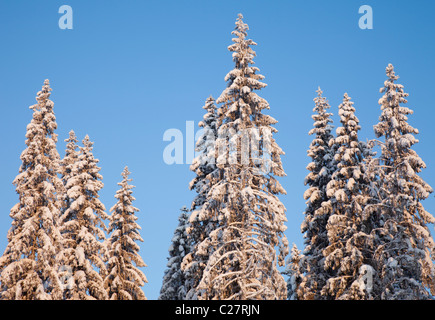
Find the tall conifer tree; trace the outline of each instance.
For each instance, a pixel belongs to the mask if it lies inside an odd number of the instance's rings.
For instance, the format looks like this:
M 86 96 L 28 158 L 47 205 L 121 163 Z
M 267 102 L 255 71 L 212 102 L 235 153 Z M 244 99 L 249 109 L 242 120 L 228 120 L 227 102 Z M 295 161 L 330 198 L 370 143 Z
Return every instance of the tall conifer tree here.
M 390 63 L 386 69 L 387 79 L 380 91 L 384 94 L 379 101 L 382 111 L 378 124 L 374 126 L 375 135 L 384 139 L 381 145 L 382 152 L 380 158 L 380 193 L 381 197 L 379 207 L 381 212 L 380 225 L 381 229 L 378 239 L 379 248 L 376 253 L 379 271 L 382 279 L 381 299 L 426 299 L 435 294 L 434 242 L 427 225 L 435 222 L 435 218 L 423 208 L 421 201 L 427 198 L 433 190 L 418 174 L 427 166 L 412 148 L 418 141 L 414 135 L 420 132 L 407 123 L 408 117 L 414 111 L 402 105 L 407 102 L 408 93 L 405 93 L 403 85 L 396 83 L 399 77 L 395 73 L 394 68 Z
M 197 289 L 199 299 L 286 299 L 286 283 L 276 266 L 283 265 L 288 251 L 288 243 L 284 234 L 286 217 L 285 208 L 277 196 L 286 192 L 275 177 L 285 176 L 280 157 L 283 153 L 271 135 L 278 131 L 272 127 L 277 121 L 270 116 L 263 114 L 263 109 L 269 109 L 269 103 L 254 92 L 267 86 L 261 81 L 264 77 L 257 73 L 259 69 L 253 66 L 255 53 L 251 47 L 257 43 L 247 38 L 248 25 L 243 22 L 243 16 L 239 14 L 234 32 L 233 44 L 227 48 L 233 53 L 235 68 L 228 73 L 225 79 L 229 84 L 217 101 L 220 106 L 218 112 L 220 118 L 216 147 L 218 151 L 217 163 L 218 173 L 210 190 L 209 195 L 199 214 L 216 219 L 216 227 L 208 236 L 200 250 L 207 250 L 211 253 Z
M 327 203 L 332 213 L 329 218 L 326 226 L 329 245 L 323 250 L 325 258 L 324 267 L 330 275 L 322 292 L 322 297 L 328 299 L 358 300 L 373 299 L 374 268 L 375 264 L 373 257 L 374 250 L 373 243 L 373 230 L 375 226 L 371 215 L 365 214 L 364 209 L 366 205 L 372 203 L 369 185 L 365 171 L 364 160 L 373 155 L 368 145 L 358 139 L 358 132 L 361 128 L 351 99 L 346 92 L 343 97 L 343 101 L 338 108 L 338 112 L 342 126 L 336 129 L 336 137 L 332 141 L 332 148 L 335 152 L 336 171 L 332 175 L 331 180 L 327 186 L 327 195 L 329 199 Z M 370 286 L 365 282 L 369 277 Z
M 19 170 L 19 174 L 13 181 L 20 200 L 10 211 L 10 216 L 13 220 L 12 225 L 8 233 L 8 244 L 4 253 L 0 260 L 0 299 L 35 300 L 41 300 L 62 299 L 62 288 L 58 274 L 58 264 L 56 260 L 56 253 L 61 249 L 62 238 L 58 228 L 58 220 L 62 203 L 63 185 L 57 174 L 59 173 L 59 155 L 56 149 L 57 136 L 54 132 L 57 128 L 56 119 L 53 109 L 54 103 L 50 100 L 51 90 L 48 80 L 45 80 L 42 90 L 37 93 L 37 103 L 29 108 L 33 111 L 33 118 L 27 127 L 26 138 L 26 148 L 21 155 L 22 164 Z
M 100 202 L 98 193 L 103 187 L 102 178 L 98 164 L 99 160 L 94 158 L 93 152 L 93 144 L 87 135 L 82 142 L 77 161 L 67 167 L 69 171 L 63 176 L 67 179 L 65 186 L 68 202 L 61 218 L 61 230 L 64 240 L 64 249 L 58 253 L 58 259 L 62 265 L 62 277 L 64 284 L 64 299 L 71 300 L 80 300 L 95 299 L 100 300 L 107 299 L 107 294 L 103 284 L 103 278 L 105 271 L 105 265 L 103 260 L 104 246 L 102 242 L 105 238 L 106 227 L 103 221 L 109 218 L 105 211 L 105 206 Z M 68 145 L 71 150 L 75 149 L 73 137 Z
M 216 164 L 216 156 L 217 154 L 215 145 L 219 123 L 214 97 L 210 96 L 206 101 L 203 107 L 206 111 L 202 121 L 199 122 L 199 127 L 202 127 L 203 133 L 197 142 L 196 150 L 200 154 L 194 159 L 190 168 L 196 175 L 190 183 L 189 188 L 196 191 L 196 196 L 192 203 L 191 209 L 192 213 L 189 218 L 190 222 L 186 226 L 190 244 L 194 249 L 187 252 L 182 265 L 186 278 L 185 288 L 186 292 L 186 299 L 197 299 L 197 294 L 196 289 L 202 277 L 203 271 L 211 253 L 208 236 L 216 227 L 216 217 L 208 215 L 205 209 L 210 203 L 206 200 L 210 197 L 209 193 L 213 183 L 217 180 L 219 173 Z
M 313 111 L 314 128 L 309 131 L 309 135 L 314 135 L 314 138 L 307 153 L 312 161 L 308 164 L 307 168 L 310 172 L 305 179 L 305 184 L 309 186 L 304 195 L 307 205 L 304 213 L 305 217 L 300 229 L 304 233 L 305 243 L 305 249 L 303 253 L 301 264 L 301 270 L 303 277 L 298 289 L 297 294 L 298 299 L 305 300 L 320 299 L 321 291 L 326 282 L 329 277 L 324 268 L 324 261 L 323 250 L 329 245 L 326 227 L 328 219 L 331 213 L 330 208 L 326 204 L 328 200 L 326 193 L 326 186 L 331 180 L 331 176 L 335 170 L 334 151 L 331 146 L 333 140 L 331 120 L 332 113 L 327 112 L 330 107 L 329 103 L 323 95 L 323 91 L 319 88 L 317 91 L 317 96 L 314 100 L 315 104 Z
M 107 268 L 107 275 L 105 279 L 105 287 L 107 288 L 109 299 L 114 300 L 146 300 L 145 295 L 141 288 L 147 281 L 146 277 L 139 267 L 145 267 L 146 265 L 138 253 L 140 248 L 136 241 L 144 242 L 139 233 L 140 227 L 136 222 L 138 217 L 134 214 L 140 210 L 133 206 L 135 199 L 132 194 L 133 186 L 128 183 L 132 181 L 129 177 L 130 173 L 127 166 L 122 173 L 123 180 L 117 184 L 121 187 L 116 193 L 115 197 L 118 202 L 109 210 L 113 213 L 110 218 L 109 231 L 111 234 L 107 242 L 108 259 Z

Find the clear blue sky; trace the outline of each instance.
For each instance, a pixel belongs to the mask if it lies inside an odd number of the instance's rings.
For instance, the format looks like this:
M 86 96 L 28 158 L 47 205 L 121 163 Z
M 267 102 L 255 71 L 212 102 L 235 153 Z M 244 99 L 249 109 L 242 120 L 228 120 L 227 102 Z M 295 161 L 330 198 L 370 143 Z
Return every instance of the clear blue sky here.
M 12 182 L 21 163 L 19 157 L 25 146 L 25 132 L 32 115 L 28 107 L 35 103 L 35 96 L 46 78 L 50 79 L 59 135 L 58 151 L 63 157 L 69 130 L 74 129 L 80 141 L 87 133 L 94 142 L 94 154 L 100 161 L 105 188 L 99 193 L 108 210 L 115 202 L 114 196 L 123 167 L 128 164 L 134 180 L 136 204 L 144 241 L 140 252 L 148 267 L 143 269 L 150 282 L 143 289 L 150 300 L 158 297 L 171 238 L 176 225 L 180 206 L 189 206 L 195 194 L 188 190 L 188 183 L 194 176 L 187 165 L 165 165 L 162 156 L 166 144 L 162 138 L 166 129 L 177 128 L 184 132 L 186 121 L 195 121 L 195 128 L 202 117 L 204 100 L 211 94 L 217 98 L 225 87 L 224 77 L 234 66 L 228 49 L 237 14 L 242 12 L 250 28 L 249 37 L 258 43 L 256 63 L 268 84 L 259 94 L 270 102 L 269 114 L 278 120 L 276 140 L 286 153 L 282 161 L 288 177 L 280 179 L 288 194 L 280 198 L 288 209 L 287 238 L 302 248 L 300 229 L 305 204 L 302 195 L 306 188 L 303 183 L 309 161 L 306 153 L 311 139 L 307 133 L 312 127 L 313 98 L 319 85 L 332 106 L 335 124 L 338 125 L 337 108 L 345 91 L 353 98 L 362 127 L 360 139 L 374 138 L 372 126 L 377 123 L 380 112 L 378 102 L 387 64 L 392 62 L 406 91 L 410 93 L 408 106 L 414 110 L 409 122 L 420 130 L 420 142 L 415 148 L 428 167 L 421 175 L 435 188 L 435 176 L 433 76 L 435 72 L 435 1 L 313 1 L 204 1 L 91 1 L 79 0 L 43 1 L 1 0 L 0 5 L 0 140 L 2 148 L 0 160 L 0 252 L 6 247 L 6 235 L 10 225 L 9 210 L 18 200 Z M 373 30 L 362 30 L 358 27 L 359 7 L 365 4 L 373 7 Z M 65 3 L 73 8 L 73 30 L 60 30 L 58 8 Z M 423 203 L 429 212 L 435 214 L 435 200 L 433 195 Z

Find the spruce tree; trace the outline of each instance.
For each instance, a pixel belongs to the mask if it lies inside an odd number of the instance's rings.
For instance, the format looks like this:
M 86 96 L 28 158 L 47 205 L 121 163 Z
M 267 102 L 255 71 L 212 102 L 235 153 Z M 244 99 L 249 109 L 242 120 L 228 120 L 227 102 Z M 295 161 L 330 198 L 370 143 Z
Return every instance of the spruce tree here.
M 189 283 L 184 270 L 181 268 L 184 257 L 191 252 L 191 242 L 190 237 L 188 237 L 187 231 L 189 227 L 189 210 L 184 206 L 181 210 L 178 220 L 179 222 L 177 227 L 175 230 L 169 250 L 169 256 L 166 270 L 164 274 L 162 286 L 158 300 L 185 300 L 187 296 L 187 286 Z
M 50 100 L 51 90 L 48 80 L 45 80 L 41 91 L 37 92 L 37 103 L 29 108 L 33 111 L 33 118 L 27 127 L 26 138 L 26 148 L 21 155 L 22 163 L 19 170 L 19 174 L 13 181 L 20 201 L 11 209 L 12 226 L 7 235 L 8 243 L 4 253 L 0 260 L 0 299 L 34 300 L 62 299 L 62 288 L 58 274 L 58 264 L 56 260 L 56 253 L 61 249 L 62 238 L 58 228 L 58 220 L 62 203 L 63 185 L 57 174 L 59 173 L 59 155 L 56 149 L 57 137 L 55 133 L 57 127 L 55 115 L 53 109 L 54 103 Z
M 251 47 L 257 43 L 247 38 L 248 25 L 243 22 L 243 16 L 239 14 L 234 32 L 233 44 L 227 48 L 233 53 L 235 68 L 226 75 L 227 87 L 216 102 L 220 105 L 218 112 L 220 119 L 216 145 L 218 152 L 217 164 L 218 170 L 208 197 L 199 214 L 210 219 L 216 219 L 216 227 L 196 250 L 208 250 L 210 254 L 197 289 L 199 299 L 226 299 L 233 300 L 256 299 L 286 299 L 286 283 L 276 266 L 283 265 L 288 251 L 288 243 L 284 234 L 286 217 L 285 208 L 276 195 L 286 193 L 274 176 L 285 176 L 280 157 L 283 153 L 271 135 L 278 131 L 271 126 L 278 121 L 261 112 L 269 107 L 269 103 L 254 92 L 267 86 L 261 81 L 264 77 L 256 72 L 260 70 L 253 66 L 255 53 Z
M 60 161 L 61 167 L 61 176 L 63 184 L 65 185 L 72 174 L 74 165 L 78 159 L 79 154 L 78 147 L 78 140 L 73 130 L 70 130 L 68 139 L 65 139 L 66 145 L 66 150 L 64 158 Z
M 61 179 L 64 186 L 66 185 L 68 181 L 74 174 L 74 166 L 78 160 L 79 155 L 78 146 L 78 140 L 73 130 L 70 130 L 68 139 L 65 139 L 66 145 L 66 150 L 64 158 L 60 162 L 60 167 Z M 62 214 L 64 214 L 71 204 L 72 200 L 68 196 L 67 192 L 64 192 L 63 199 Z
M 324 269 L 324 260 L 323 251 L 329 244 L 326 226 L 330 215 L 330 207 L 326 205 L 328 200 L 326 193 L 326 186 L 331 180 L 331 176 L 335 170 L 334 153 L 330 144 L 333 138 L 332 132 L 332 113 L 327 112 L 330 107 L 326 98 L 322 96 L 323 92 L 320 88 L 316 91 L 318 96 L 314 99 L 315 105 L 313 112 L 314 128 L 309 131 L 309 135 L 314 135 L 314 139 L 311 143 L 307 153 L 312 161 L 308 164 L 307 168 L 310 172 L 305 179 L 305 184 L 309 186 L 304 195 L 307 205 L 304 213 L 305 217 L 301 227 L 301 232 L 304 233 L 305 245 L 301 265 L 301 270 L 303 278 L 299 286 L 297 295 L 298 299 L 305 300 L 320 299 L 322 289 L 326 283 L 329 276 Z
M 196 196 L 192 203 L 190 221 L 186 231 L 189 235 L 190 244 L 196 248 L 186 253 L 186 257 L 181 265 L 186 276 L 186 299 L 193 300 L 197 299 L 197 294 L 196 289 L 202 276 L 203 271 L 209 258 L 211 248 L 208 242 L 208 236 L 216 227 L 216 217 L 208 215 L 205 209 L 208 205 L 209 192 L 213 183 L 217 180 L 219 173 L 216 166 L 216 149 L 215 145 L 219 123 L 215 102 L 211 95 L 206 101 L 203 107 L 206 111 L 202 121 L 199 122 L 199 127 L 203 128 L 203 133 L 196 143 L 196 151 L 199 152 L 198 156 L 194 159 L 190 168 L 196 175 L 190 183 L 189 188 L 196 191 Z
M 408 117 L 414 111 L 402 105 L 407 102 L 408 93 L 405 93 L 403 85 L 396 83 L 399 77 L 395 73 L 394 68 L 390 63 L 386 69 L 387 79 L 380 91 L 384 94 L 379 101 L 382 111 L 378 124 L 374 126 L 375 135 L 384 139 L 381 143 L 380 169 L 380 201 L 379 206 L 381 214 L 380 222 L 380 230 L 377 239 L 378 249 L 376 253 L 378 268 L 382 278 L 381 291 L 381 298 L 389 300 L 394 299 L 426 299 L 435 294 L 434 241 L 426 224 L 435 222 L 435 218 L 423 208 L 421 201 L 427 198 L 433 190 L 418 174 L 427 166 L 412 148 L 418 141 L 414 135 L 420 132 L 407 123 Z
M 334 158 L 336 165 L 336 170 L 332 175 L 331 180 L 328 184 L 326 193 L 329 199 L 326 203 L 332 213 L 328 219 L 326 227 L 329 245 L 323 251 L 325 258 L 324 267 L 329 273 L 329 277 L 322 291 L 322 297 L 327 299 L 356 300 L 372 299 L 374 268 L 375 264 L 373 260 L 373 232 L 374 226 L 372 217 L 364 209 L 366 205 L 371 203 L 371 198 L 369 190 L 369 182 L 365 174 L 364 160 L 373 155 L 367 144 L 358 140 L 358 132 L 361 128 L 351 99 L 346 92 L 338 112 L 342 126 L 336 129 L 336 137 L 331 141 L 335 152 Z M 370 286 L 363 281 L 369 280 Z
M 107 299 L 107 294 L 103 284 L 103 277 L 105 270 L 105 265 L 103 260 L 104 246 L 102 242 L 105 238 L 106 227 L 103 221 L 109 217 L 105 212 L 105 206 L 100 202 L 98 193 L 103 187 L 102 178 L 98 164 L 99 160 L 94 158 L 93 152 L 93 144 L 86 135 L 76 161 L 68 166 L 69 172 L 64 174 L 64 178 L 68 178 L 65 185 L 68 203 L 61 217 L 61 226 L 60 230 L 64 239 L 64 249 L 58 253 L 58 259 L 62 265 L 62 275 L 64 290 L 64 299 L 71 300 L 80 300 L 95 299 L 100 300 Z M 75 150 L 74 139 L 70 140 L 68 150 Z M 68 163 L 67 158 L 63 163 Z
M 294 244 L 291 250 L 290 257 L 287 263 L 287 267 L 283 273 L 288 276 L 287 285 L 287 300 L 298 300 L 298 289 L 302 280 L 303 276 L 301 270 L 301 260 L 302 254 L 295 244 Z
M 129 177 L 130 173 L 127 166 L 122 173 L 123 180 L 117 184 L 121 187 L 116 193 L 115 197 L 118 202 L 110 209 L 111 213 L 109 228 L 110 236 L 107 242 L 108 259 L 107 268 L 107 275 L 104 282 L 110 300 L 146 300 L 145 295 L 141 288 L 147 281 L 146 277 L 139 267 L 145 267 L 146 265 L 138 253 L 140 248 L 136 241 L 144 241 L 139 233 L 140 227 L 136 222 L 138 217 L 134 214 L 140 210 L 131 205 L 135 199 L 132 194 L 133 186 L 128 183 L 132 181 Z

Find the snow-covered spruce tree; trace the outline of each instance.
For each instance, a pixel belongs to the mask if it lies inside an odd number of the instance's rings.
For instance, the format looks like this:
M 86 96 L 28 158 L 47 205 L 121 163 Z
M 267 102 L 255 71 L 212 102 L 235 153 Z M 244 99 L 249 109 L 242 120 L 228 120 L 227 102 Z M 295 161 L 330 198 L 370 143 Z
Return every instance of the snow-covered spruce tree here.
M 211 174 L 217 169 L 216 164 L 216 153 L 215 142 L 217 137 L 218 117 L 216 109 L 215 101 L 211 95 L 206 101 L 203 107 L 207 112 L 199 123 L 199 127 L 203 128 L 203 133 L 196 143 L 196 150 L 199 154 L 193 161 L 190 168 L 196 175 L 194 179 L 190 182 L 189 188 L 196 191 L 197 195 L 193 201 L 191 210 L 195 213 L 192 217 L 196 220 L 198 220 L 195 210 L 201 207 L 206 201 L 212 181 Z
M 118 202 L 110 209 L 111 213 L 109 228 L 110 236 L 107 242 L 107 253 L 108 257 L 107 270 L 107 275 L 104 282 L 110 300 L 146 300 L 145 295 L 141 288 L 148 282 L 144 274 L 138 267 L 145 267 L 146 265 L 138 253 L 140 248 L 136 241 L 144 241 L 139 233 L 140 227 L 136 222 L 138 217 L 134 214 L 140 210 L 131 205 L 135 199 L 132 194 L 133 186 L 128 183 L 132 181 L 129 177 L 130 173 L 127 166 L 122 173 L 123 181 L 117 184 L 121 187 L 116 193 L 115 197 Z
M 191 252 L 191 242 L 190 237 L 188 237 L 187 231 L 189 227 L 189 210 L 185 206 L 181 208 L 181 212 L 178 219 L 179 222 L 177 228 L 175 229 L 171 244 L 169 248 L 169 256 L 167 265 L 167 269 L 164 274 L 162 286 L 158 300 L 186 300 L 187 288 L 186 284 L 188 284 L 185 274 L 181 267 L 184 257 Z
M 403 106 L 407 101 L 408 94 L 404 92 L 403 85 L 395 83 L 399 77 L 395 74 L 393 65 L 389 64 L 386 69 L 387 79 L 380 91 L 384 94 L 379 101 L 382 111 L 378 124 L 374 126 L 375 136 L 384 138 L 381 148 L 382 152 L 380 159 L 380 192 L 381 196 L 380 203 L 382 232 L 379 232 L 379 247 L 376 253 L 378 265 L 382 280 L 382 299 L 426 299 L 435 294 L 434 242 L 426 224 L 435 222 L 435 218 L 423 208 L 421 201 L 427 198 L 433 190 L 418 174 L 426 165 L 411 147 L 419 141 L 413 136 L 419 132 L 407 122 L 409 114 L 414 112 L 410 109 Z
M 362 300 L 373 299 L 374 267 L 373 255 L 374 251 L 374 241 L 372 232 L 374 228 L 372 216 L 365 213 L 364 209 L 366 205 L 371 203 L 369 184 L 364 173 L 364 159 L 373 155 L 368 145 L 358 139 L 358 132 L 360 128 L 359 121 L 355 114 L 355 109 L 350 97 L 345 92 L 343 101 L 338 108 L 338 112 L 342 126 L 337 128 L 336 137 L 332 141 L 332 147 L 335 151 L 334 159 L 337 167 L 327 186 L 327 196 L 330 200 L 322 205 L 329 207 L 331 213 L 326 226 L 329 245 L 323 251 L 325 257 L 324 268 L 328 271 L 330 276 L 321 293 L 323 299 Z
M 8 233 L 8 243 L 5 251 L 0 260 L 0 300 L 45 300 L 62 298 L 62 290 L 58 274 L 58 265 L 56 259 L 56 252 L 60 250 L 62 238 L 58 228 L 58 219 L 62 202 L 60 198 L 63 192 L 63 185 L 57 175 L 59 170 L 59 155 L 56 149 L 57 136 L 54 132 L 57 127 L 55 115 L 53 111 L 54 104 L 49 98 L 52 90 L 49 85 L 49 81 L 45 80 L 42 90 L 37 93 L 37 103 L 29 108 L 33 110 L 33 118 L 27 127 L 26 138 L 27 147 L 21 154 L 22 163 L 18 175 L 13 182 L 19 197 L 19 202 L 10 210 L 10 216 L 13 220 L 12 225 Z
M 99 160 L 94 158 L 93 151 L 93 144 L 86 134 L 76 162 L 69 166 L 68 180 L 65 185 L 68 202 L 68 206 L 64 211 L 61 217 L 61 231 L 64 241 L 64 248 L 58 254 L 64 291 L 63 299 L 72 300 L 82 300 L 93 299 L 102 300 L 107 299 L 108 295 L 104 287 L 103 278 L 105 271 L 105 265 L 103 260 L 104 246 L 100 240 L 104 240 L 107 229 L 103 221 L 109 217 L 105 212 L 105 208 L 99 199 L 99 192 L 103 186 L 100 169 L 97 165 Z M 74 149 L 73 138 L 69 144 L 69 149 Z
M 74 173 L 73 168 L 75 164 L 78 160 L 79 153 L 78 148 L 78 144 L 77 146 L 78 141 L 74 131 L 72 129 L 69 133 L 69 138 L 64 140 L 67 143 L 66 148 L 65 156 L 60 162 L 60 167 L 61 179 L 64 186 L 67 184 L 68 180 L 72 177 Z M 64 198 L 63 199 L 62 214 L 68 209 L 71 203 L 71 199 L 69 199 L 68 195 L 65 191 L 63 194 Z
M 209 258 L 210 252 L 207 237 L 216 227 L 216 216 L 212 216 L 205 214 L 208 211 L 202 210 L 204 205 L 208 205 L 207 201 L 212 184 L 217 178 L 219 174 L 216 165 L 216 154 L 215 142 L 217 137 L 218 123 L 219 120 L 216 109 L 215 101 L 211 95 L 206 101 L 203 107 L 206 111 L 202 121 L 199 122 L 199 127 L 203 128 L 203 133 L 196 143 L 196 151 L 200 153 L 193 161 L 190 168 L 196 175 L 194 179 L 190 182 L 189 188 L 196 191 L 197 194 L 192 203 L 191 210 L 190 223 L 187 231 L 191 245 L 197 248 L 194 250 L 190 250 L 186 254 L 182 267 L 186 277 L 185 290 L 186 288 L 186 299 L 191 300 L 197 299 L 196 289 L 202 277 L 202 273 Z
M 303 274 L 303 278 L 297 290 L 297 297 L 301 300 L 305 300 L 320 299 L 321 291 L 329 277 L 324 268 L 324 261 L 323 250 L 329 245 L 326 226 L 330 213 L 330 208 L 324 205 L 328 200 L 326 193 L 326 187 L 335 171 L 334 152 L 330 145 L 334 136 L 331 133 L 332 127 L 332 114 L 327 112 L 330 107 L 325 97 L 322 96 L 323 92 L 320 88 L 316 91 L 318 96 L 314 99 L 315 105 L 313 112 L 314 128 L 309 131 L 309 135 L 314 135 L 314 139 L 311 143 L 307 154 L 312 160 L 306 168 L 310 171 L 305 180 L 305 185 L 309 186 L 304 195 L 307 205 L 304 213 L 305 217 L 301 227 L 301 231 L 304 235 L 305 248 L 303 254 L 301 264 L 301 271 Z
M 79 154 L 78 147 L 78 140 L 73 130 L 70 130 L 68 139 L 65 139 L 66 145 L 66 150 L 64 158 L 60 161 L 61 169 L 61 178 L 65 186 L 72 173 L 73 166 L 78 159 Z
M 239 14 L 234 32 L 233 44 L 227 48 L 233 53 L 235 68 L 228 73 L 225 79 L 228 84 L 216 103 L 221 104 L 218 113 L 220 117 L 217 142 L 218 154 L 217 163 L 218 171 L 206 201 L 198 214 L 216 220 L 217 226 L 195 250 L 208 250 L 210 255 L 197 289 L 198 299 L 226 299 L 230 300 L 249 299 L 286 299 L 286 282 L 277 268 L 277 264 L 282 266 L 288 251 L 288 243 L 284 234 L 286 217 L 285 208 L 276 195 L 286 193 L 274 176 L 285 176 L 280 157 L 283 153 L 271 135 L 278 131 L 271 126 L 278 121 L 262 113 L 263 109 L 269 109 L 269 103 L 254 92 L 267 86 L 260 81 L 265 77 L 258 74 L 259 69 L 253 66 L 255 53 L 251 47 L 257 43 L 247 38 L 248 26 L 242 21 L 243 17 Z M 275 252 L 278 246 L 279 253 Z
M 287 300 L 298 300 L 297 292 L 300 284 L 302 280 L 301 265 L 300 266 L 302 253 L 300 251 L 294 243 L 291 251 L 289 260 L 288 261 L 286 270 L 282 273 L 288 276 L 287 285 Z

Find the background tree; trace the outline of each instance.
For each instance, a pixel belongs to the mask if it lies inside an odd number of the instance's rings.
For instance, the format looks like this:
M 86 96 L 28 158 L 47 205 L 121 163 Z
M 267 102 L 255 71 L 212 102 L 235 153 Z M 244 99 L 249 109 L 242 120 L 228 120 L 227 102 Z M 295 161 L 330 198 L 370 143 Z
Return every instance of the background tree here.
M 185 291 L 186 289 L 186 299 L 197 299 L 197 294 L 196 289 L 202 277 L 202 273 L 209 258 L 211 247 L 208 242 L 208 236 L 216 227 L 216 216 L 207 215 L 208 210 L 202 210 L 204 206 L 209 206 L 207 199 L 210 197 L 209 192 L 213 183 L 217 180 L 219 173 L 216 166 L 216 158 L 217 154 L 215 144 L 219 123 L 219 119 L 216 109 L 215 101 L 211 95 L 206 101 L 203 107 L 206 111 L 202 121 L 199 122 L 199 127 L 203 128 L 203 133 L 197 142 L 196 150 L 199 154 L 193 161 L 190 168 L 196 175 L 190 183 L 189 188 L 196 191 L 197 194 L 192 203 L 190 221 L 186 231 L 189 235 L 190 243 L 196 249 L 187 251 L 184 261 L 181 265 L 186 276 Z
M 287 286 L 287 300 L 298 300 L 298 289 L 302 280 L 303 276 L 301 270 L 301 260 L 302 254 L 300 250 L 298 250 L 297 246 L 294 244 L 291 250 L 291 254 L 287 264 L 287 266 L 283 274 L 288 275 Z
M 309 186 L 304 195 L 307 205 L 304 213 L 305 217 L 301 227 L 301 231 L 304 235 L 305 251 L 304 249 L 301 265 L 301 270 L 303 277 L 297 293 L 298 299 L 306 300 L 319 299 L 321 295 L 321 291 L 329 277 L 324 268 L 324 260 L 323 251 L 329 244 L 326 226 L 330 215 L 330 207 L 326 205 L 328 200 L 326 193 L 327 184 L 331 181 L 331 175 L 335 172 L 334 151 L 331 146 L 333 141 L 331 113 L 326 112 L 330 107 L 325 97 L 322 96 L 323 92 L 320 88 L 316 91 L 318 96 L 314 99 L 315 105 L 313 112 L 314 128 L 309 131 L 309 135 L 314 135 L 314 139 L 311 143 L 308 151 L 308 155 L 312 160 L 307 167 L 310 172 L 305 179 L 305 184 Z
M 104 252 L 104 247 L 101 241 L 105 239 L 105 231 L 108 231 L 103 221 L 109 217 L 105 212 L 105 208 L 99 199 L 99 192 L 103 187 L 102 178 L 98 164 L 99 160 L 94 158 L 93 152 L 93 144 L 87 135 L 84 139 L 76 162 L 69 167 L 68 179 L 65 186 L 68 201 L 68 205 L 61 217 L 62 225 L 60 229 L 64 239 L 64 249 L 58 253 L 58 259 L 62 265 L 62 277 L 64 284 L 64 299 L 80 300 L 93 299 L 107 299 L 107 294 L 103 284 L 103 278 L 105 266 L 102 256 Z
M 182 268 L 182 263 L 185 256 L 191 252 L 191 241 L 187 231 L 189 228 L 189 210 L 184 206 L 181 210 L 178 220 L 179 222 L 177 227 L 175 230 L 171 245 L 169 248 L 169 256 L 167 265 L 167 269 L 164 274 L 162 286 L 158 300 L 186 300 L 189 282 L 184 270 Z
M 66 149 L 64 158 L 60 162 L 60 167 L 61 179 L 64 186 L 65 186 L 70 178 L 74 176 L 75 172 L 74 167 L 78 159 L 80 153 L 78 149 L 79 148 L 78 144 L 78 140 L 73 130 L 70 130 L 68 139 L 65 139 L 66 145 Z M 70 207 L 72 200 L 68 197 L 68 193 L 64 191 L 63 196 L 63 204 L 61 212 L 64 214 L 66 210 Z
M 368 182 L 365 174 L 364 159 L 373 155 L 367 144 L 358 140 L 358 132 L 361 128 L 350 97 L 345 92 L 343 101 L 338 108 L 338 112 L 342 126 L 336 129 L 336 137 L 332 140 L 336 170 L 332 175 L 331 180 L 328 184 L 326 194 L 329 199 L 327 203 L 331 211 L 326 227 L 329 245 L 323 250 L 325 258 L 324 267 L 330 275 L 321 293 L 323 297 L 328 299 L 359 300 L 372 299 L 374 264 L 373 257 L 374 249 L 372 217 L 364 214 L 365 205 L 372 202 Z M 364 281 L 367 277 L 371 277 L 369 287 Z
M 78 140 L 73 130 L 70 130 L 68 139 L 65 139 L 66 145 L 66 150 L 64 158 L 60 161 L 61 167 L 61 176 L 63 184 L 65 185 L 72 174 L 74 165 L 78 160 L 79 155 L 78 146 Z

